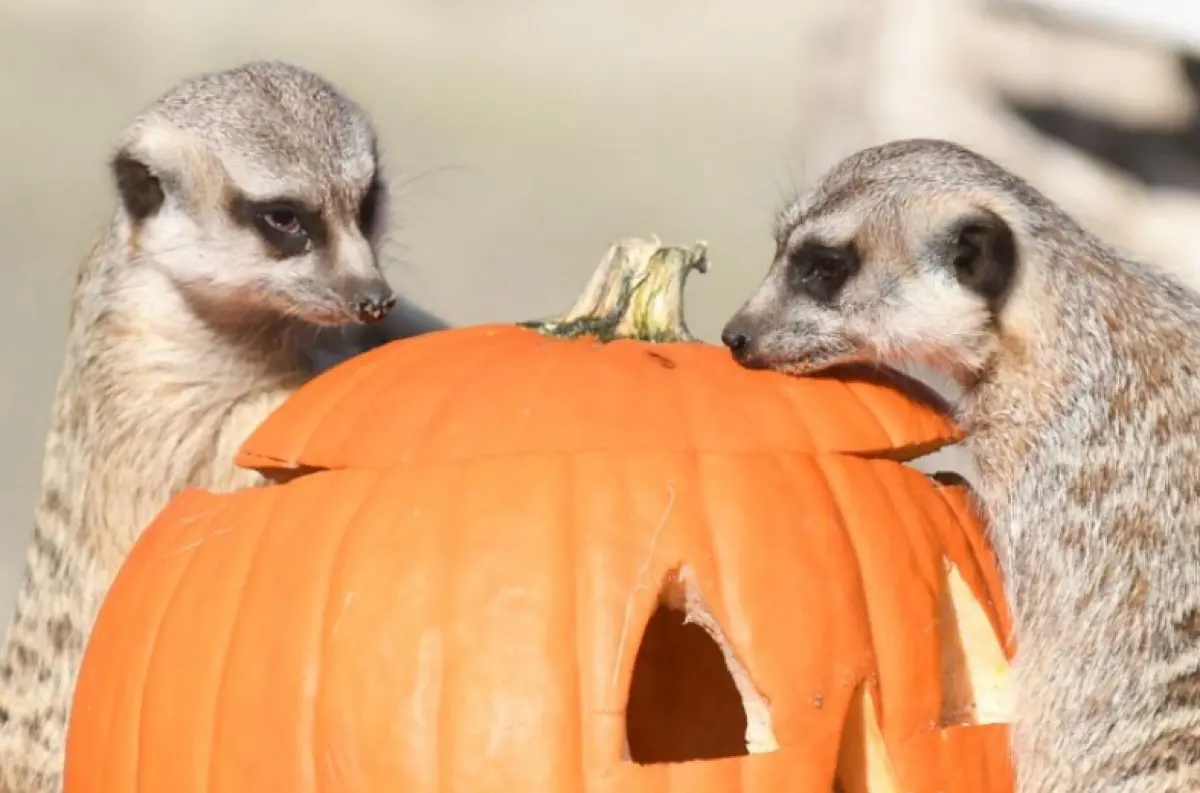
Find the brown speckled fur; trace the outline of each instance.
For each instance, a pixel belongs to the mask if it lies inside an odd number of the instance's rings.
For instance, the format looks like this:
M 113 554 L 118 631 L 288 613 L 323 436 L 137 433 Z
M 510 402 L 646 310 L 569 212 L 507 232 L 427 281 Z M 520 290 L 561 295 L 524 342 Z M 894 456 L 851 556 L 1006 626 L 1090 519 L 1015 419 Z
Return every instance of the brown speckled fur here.
M 835 166 L 812 191 L 785 210 L 779 224 L 779 253 L 763 283 L 727 325 L 727 339 L 742 335 L 744 363 L 802 373 L 848 360 L 929 364 L 955 377 L 965 391 L 958 408 L 978 470 L 978 499 L 990 522 L 1014 615 L 1017 699 L 1013 738 L 1019 793 L 1156 793 L 1200 789 L 1200 352 L 1200 297 L 1159 270 L 1132 260 L 1089 234 L 1029 185 L 983 157 L 945 141 L 908 140 L 863 150 Z M 946 240 L 963 216 L 994 212 L 1016 243 L 1003 294 L 987 299 L 967 286 Z M 787 274 L 793 251 L 814 235 L 834 244 L 855 241 L 862 265 L 830 301 L 813 300 Z
M 188 80 L 158 100 L 125 132 L 117 151 L 145 165 L 162 187 L 162 202 L 155 206 L 153 189 L 141 191 L 154 211 L 137 218 L 137 197 L 118 192 L 118 210 L 81 267 L 70 311 L 68 342 L 45 450 L 42 490 L 25 575 L 0 661 L 0 793 L 59 793 L 70 697 L 87 634 L 110 582 L 139 533 L 171 496 L 187 485 L 222 491 L 261 484 L 258 475 L 232 467 L 235 450 L 252 428 L 311 373 L 311 357 L 330 327 L 334 345 L 354 351 L 343 327 L 354 320 L 347 306 L 357 286 L 378 283 L 377 251 L 384 221 L 367 228 L 356 225 L 357 207 L 377 169 L 374 132 L 362 112 L 319 77 L 283 63 L 256 63 Z M 258 198 L 297 197 L 321 208 L 330 229 L 328 247 L 284 261 L 266 254 L 261 236 L 230 218 L 229 197 L 238 193 Z

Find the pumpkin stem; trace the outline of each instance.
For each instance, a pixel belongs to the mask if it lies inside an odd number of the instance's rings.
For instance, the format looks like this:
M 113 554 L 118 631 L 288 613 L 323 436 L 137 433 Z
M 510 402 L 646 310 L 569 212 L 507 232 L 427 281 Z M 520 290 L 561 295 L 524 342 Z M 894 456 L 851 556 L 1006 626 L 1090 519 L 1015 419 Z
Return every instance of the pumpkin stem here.
M 586 288 L 569 311 L 557 318 L 521 323 L 542 333 L 560 338 L 592 336 L 604 342 L 621 338 L 650 342 L 680 342 L 695 341 L 684 320 L 683 309 L 686 278 L 692 270 L 707 272 L 707 245 L 699 241 L 689 249 L 664 245 L 655 237 L 650 240 L 631 238 L 614 244 L 593 274 Z

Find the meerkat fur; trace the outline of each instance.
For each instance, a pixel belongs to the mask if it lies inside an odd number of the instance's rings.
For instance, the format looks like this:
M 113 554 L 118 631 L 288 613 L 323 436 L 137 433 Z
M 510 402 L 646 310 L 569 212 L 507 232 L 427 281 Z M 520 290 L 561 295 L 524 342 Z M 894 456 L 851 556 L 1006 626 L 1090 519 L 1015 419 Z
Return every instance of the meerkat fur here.
M 387 192 L 372 125 L 361 110 L 318 75 L 284 63 L 257 62 L 189 79 L 162 96 L 125 130 L 110 164 L 118 204 L 113 217 L 82 263 L 70 307 L 67 347 L 44 455 L 42 487 L 17 606 L 0 659 L 0 793 L 57 793 L 61 790 L 65 735 L 73 688 L 86 638 L 104 594 L 140 531 L 178 490 L 188 486 L 224 491 L 262 484 L 258 474 L 233 467 L 234 451 L 254 427 L 312 373 L 312 350 L 345 328 L 363 327 L 386 316 L 395 299 L 379 268 L 377 253 L 385 227 Z
M 976 498 L 989 523 L 1014 618 L 1016 702 L 1012 738 L 1019 793 L 1155 793 L 1200 789 L 1200 297 L 1166 273 L 1127 257 L 1082 228 L 1026 182 L 966 148 L 941 140 L 905 140 L 864 149 L 835 165 L 812 190 L 781 213 L 776 253 L 764 280 L 725 326 L 722 338 L 743 365 L 799 373 L 826 370 L 843 363 L 926 364 L 954 378 L 964 391 L 956 408 L 978 469 Z

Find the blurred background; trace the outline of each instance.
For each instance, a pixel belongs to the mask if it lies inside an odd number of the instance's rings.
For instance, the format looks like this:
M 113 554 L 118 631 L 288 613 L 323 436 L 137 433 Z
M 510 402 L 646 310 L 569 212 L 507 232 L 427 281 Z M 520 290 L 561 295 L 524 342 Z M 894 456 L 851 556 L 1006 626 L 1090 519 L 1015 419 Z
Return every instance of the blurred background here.
M 747 5 L 710 0 L 339 0 L 4 0 L 0 7 L 0 412 L 0 611 L 7 622 L 30 533 L 50 403 L 62 355 L 69 293 L 78 261 L 112 209 L 106 166 L 113 139 L 143 106 L 184 76 L 259 58 L 283 58 L 325 74 L 366 108 L 382 131 L 384 154 L 398 183 L 394 233 L 386 255 L 391 282 L 422 310 L 453 324 L 538 317 L 567 308 L 612 240 L 655 233 L 668 243 L 710 242 L 711 271 L 693 279 L 687 298 L 691 328 L 709 341 L 763 275 L 773 248 L 769 233 L 774 212 L 836 159 L 859 147 L 896 137 L 940 136 L 966 143 L 1028 178 L 1102 236 L 1200 284 L 1200 139 L 1200 4 L 1178 0 L 765 0 Z M 944 455 L 933 467 L 964 466 L 963 459 Z

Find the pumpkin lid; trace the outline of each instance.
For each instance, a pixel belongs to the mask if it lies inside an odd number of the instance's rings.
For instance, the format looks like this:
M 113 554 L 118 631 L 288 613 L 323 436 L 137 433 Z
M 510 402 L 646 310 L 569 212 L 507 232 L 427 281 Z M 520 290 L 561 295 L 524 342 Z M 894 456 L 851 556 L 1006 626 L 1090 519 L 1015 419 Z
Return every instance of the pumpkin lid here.
M 256 469 L 379 468 L 535 452 L 759 453 L 774 454 L 838 452 L 912 459 L 963 437 L 932 390 L 898 373 L 846 369 L 837 375 L 798 377 L 743 368 L 723 348 L 693 340 L 682 319 L 682 296 L 687 273 L 708 266 L 703 243 L 686 250 L 652 241 L 627 240 L 613 246 L 575 307 L 562 318 L 519 326 L 493 324 L 440 331 L 392 343 L 351 359 L 304 385 L 254 432 L 241 449 L 238 464 Z

